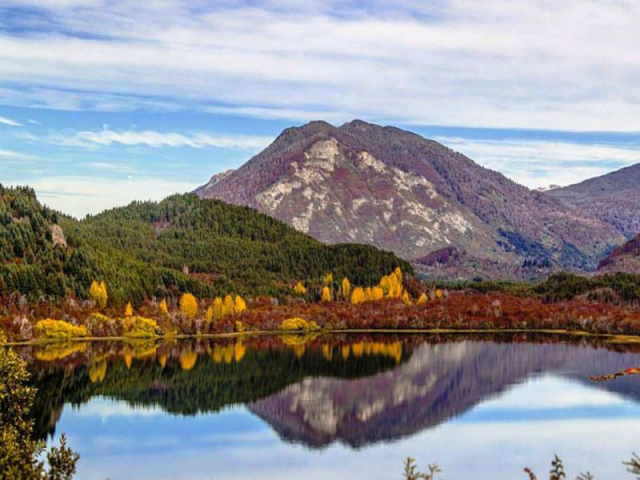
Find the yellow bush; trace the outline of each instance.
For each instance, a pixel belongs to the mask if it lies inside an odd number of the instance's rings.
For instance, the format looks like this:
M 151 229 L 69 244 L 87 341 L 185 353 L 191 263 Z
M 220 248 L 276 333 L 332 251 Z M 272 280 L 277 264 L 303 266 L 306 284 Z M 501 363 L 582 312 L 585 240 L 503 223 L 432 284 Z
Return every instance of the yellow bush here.
M 80 337 L 87 336 L 87 328 L 84 326 L 76 326 L 64 321 L 49 319 L 39 320 L 35 326 L 36 334 L 40 337 L 51 339 L 69 339 L 75 337 Z
M 130 337 L 153 337 L 157 335 L 158 325 L 155 320 L 137 316 L 125 318 L 124 329 L 124 335 Z
M 435 293 L 436 294 L 436 298 L 441 299 L 444 295 L 443 291 L 441 289 L 437 289 Z
M 282 330 L 290 331 L 303 330 L 309 330 L 310 326 L 308 322 L 304 319 L 297 317 L 293 317 L 295 318 L 290 318 L 283 321 L 280 328 Z
M 235 331 L 240 333 L 245 331 L 245 327 L 243 323 L 240 321 L 236 321 L 235 324 Z
M 333 274 L 329 272 L 329 273 L 326 274 L 323 280 L 323 284 L 326 286 L 327 286 L 333 283 Z
M 296 294 L 303 295 L 307 293 L 307 290 L 305 286 L 300 282 L 298 282 L 293 289 Z
M 195 296 L 190 293 L 186 293 L 181 296 L 179 303 L 180 305 L 180 310 L 188 319 L 193 319 L 197 316 L 198 312 L 198 304 Z
M 125 317 L 131 317 L 133 314 L 133 310 L 132 305 L 130 302 L 126 304 L 125 310 L 125 314 L 124 312 Z

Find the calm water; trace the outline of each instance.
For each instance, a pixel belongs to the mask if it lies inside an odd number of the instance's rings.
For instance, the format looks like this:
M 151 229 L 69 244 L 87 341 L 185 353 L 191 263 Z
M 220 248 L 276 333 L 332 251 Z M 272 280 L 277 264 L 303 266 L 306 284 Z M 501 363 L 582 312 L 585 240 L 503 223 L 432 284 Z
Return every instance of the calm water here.
M 421 465 L 437 460 L 447 480 L 466 479 L 526 478 L 521 469 L 527 465 L 544 475 L 555 452 L 562 456 L 573 478 L 581 470 L 590 470 L 599 479 L 634 479 L 620 463 L 640 448 L 640 375 L 630 375 L 598 382 L 589 378 L 640 366 L 640 349 L 560 342 L 548 337 L 467 337 L 365 337 L 343 336 L 312 339 L 271 337 L 240 342 L 177 342 L 170 344 L 104 342 L 45 349 L 22 349 L 39 389 L 34 410 L 37 432 L 43 438 L 64 432 L 81 456 L 78 479 L 156 479 L 199 478 L 232 479 L 400 479 L 404 457 L 415 456 Z

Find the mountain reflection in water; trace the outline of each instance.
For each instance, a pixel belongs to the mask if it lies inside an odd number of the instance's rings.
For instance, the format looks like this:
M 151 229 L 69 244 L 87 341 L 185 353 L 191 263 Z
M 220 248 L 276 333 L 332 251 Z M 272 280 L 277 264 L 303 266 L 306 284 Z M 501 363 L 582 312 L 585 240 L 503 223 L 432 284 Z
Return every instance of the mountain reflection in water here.
M 124 401 L 133 406 L 158 407 L 169 413 L 188 416 L 204 412 L 215 412 L 241 403 L 269 424 L 284 440 L 320 449 L 337 441 L 355 448 L 408 436 L 444 423 L 515 385 L 539 374 L 551 374 L 571 379 L 597 389 L 612 391 L 634 402 L 640 402 L 640 381 L 638 376 L 622 376 L 610 382 L 592 382 L 590 376 L 602 376 L 640 365 L 640 349 L 636 347 L 614 347 L 542 336 L 461 337 L 457 336 L 349 336 L 311 337 L 262 337 L 223 341 L 181 341 L 170 343 L 140 342 L 127 344 L 116 342 L 75 343 L 44 348 L 24 347 L 20 353 L 28 362 L 38 391 L 34 408 L 36 431 L 41 438 L 53 432 L 65 404 L 80 406 L 97 396 Z

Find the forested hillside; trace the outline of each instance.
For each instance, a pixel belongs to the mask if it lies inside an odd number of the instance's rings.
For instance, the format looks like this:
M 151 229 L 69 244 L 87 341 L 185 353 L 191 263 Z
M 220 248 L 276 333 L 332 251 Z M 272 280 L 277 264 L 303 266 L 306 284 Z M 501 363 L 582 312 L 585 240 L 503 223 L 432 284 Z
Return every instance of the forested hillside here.
M 4 298 L 20 293 L 35 299 L 44 295 L 57 296 L 73 294 L 83 299 L 92 280 L 104 280 L 109 286 L 109 300 L 113 305 L 187 291 L 202 296 L 232 292 L 276 295 L 290 289 L 291 283 L 297 280 L 319 281 L 326 272 L 331 271 L 338 276 L 347 275 L 358 283 L 372 283 L 397 266 L 410 273 L 411 267 L 391 254 L 366 246 L 349 244 L 326 246 L 280 222 L 244 207 L 231 206 L 216 200 L 202 200 L 194 195 L 175 195 L 161 202 L 134 203 L 78 222 L 40 206 L 33 191 L 26 188 L 14 189 L 0 188 L 0 293 Z

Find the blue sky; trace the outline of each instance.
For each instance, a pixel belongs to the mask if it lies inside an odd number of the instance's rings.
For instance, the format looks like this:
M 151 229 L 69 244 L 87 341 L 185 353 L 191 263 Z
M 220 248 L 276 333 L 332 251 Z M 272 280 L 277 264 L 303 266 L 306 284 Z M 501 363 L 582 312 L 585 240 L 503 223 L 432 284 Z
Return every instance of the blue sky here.
M 529 187 L 576 182 L 640 162 L 640 58 L 633 47 L 640 44 L 640 4 L 634 0 L 530 0 L 526 2 L 457 0 L 337 1 L 284 0 L 210 1 L 149 0 L 141 3 L 119 0 L 3 0 L 0 4 L 0 183 L 33 185 L 44 202 L 78 217 L 137 199 L 159 199 L 171 193 L 191 190 L 219 171 L 238 166 L 267 145 L 284 128 L 319 118 L 337 124 L 356 118 L 403 127 L 439 141 Z

